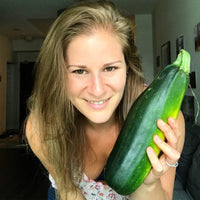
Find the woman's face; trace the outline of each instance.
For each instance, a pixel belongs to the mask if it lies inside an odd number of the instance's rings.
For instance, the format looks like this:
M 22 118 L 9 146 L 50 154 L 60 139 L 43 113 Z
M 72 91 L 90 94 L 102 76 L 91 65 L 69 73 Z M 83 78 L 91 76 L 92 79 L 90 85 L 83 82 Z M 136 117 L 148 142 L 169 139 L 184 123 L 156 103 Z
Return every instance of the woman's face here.
M 122 47 L 118 39 L 110 32 L 102 30 L 97 30 L 89 35 L 81 35 L 76 37 L 70 42 L 65 55 L 68 70 L 67 73 L 67 88 L 71 102 L 90 122 L 97 124 L 109 122 L 109 120 L 113 119 L 114 113 L 123 95 L 126 79 L 126 66 L 122 49 Z

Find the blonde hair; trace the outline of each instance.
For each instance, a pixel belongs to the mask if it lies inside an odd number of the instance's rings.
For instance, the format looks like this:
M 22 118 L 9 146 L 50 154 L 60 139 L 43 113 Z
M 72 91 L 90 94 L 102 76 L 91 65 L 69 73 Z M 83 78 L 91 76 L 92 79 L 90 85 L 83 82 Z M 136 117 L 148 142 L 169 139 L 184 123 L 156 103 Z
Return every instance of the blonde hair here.
M 64 55 L 67 47 L 71 40 L 76 36 L 83 34 L 89 34 L 92 30 L 100 28 L 113 32 L 118 37 L 121 42 L 127 66 L 127 77 L 124 95 L 117 109 L 116 118 L 121 125 L 127 114 L 130 107 L 142 90 L 144 82 L 139 57 L 138 57 L 134 40 L 134 31 L 131 23 L 126 17 L 122 16 L 112 3 L 105 1 L 96 2 L 76 5 L 64 11 L 55 21 L 49 31 L 43 44 L 38 58 L 36 64 L 36 78 L 33 93 L 29 100 L 28 106 L 32 115 L 34 116 L 34 123 L 40 135 L 41 141 L 47 150 L 45 153 L 51 164 L 54 168 L 56 177 L 55 181 L 59 192 L 67 192 L 76 188 L 74 182 L 74 176 L 81 177 L 82 172 L 84 151 L 88 144 L 84 132 L 84 126 L 81 126 L 81 120 L 83 117 L 71 103 L 66 90 L 66 64 Z

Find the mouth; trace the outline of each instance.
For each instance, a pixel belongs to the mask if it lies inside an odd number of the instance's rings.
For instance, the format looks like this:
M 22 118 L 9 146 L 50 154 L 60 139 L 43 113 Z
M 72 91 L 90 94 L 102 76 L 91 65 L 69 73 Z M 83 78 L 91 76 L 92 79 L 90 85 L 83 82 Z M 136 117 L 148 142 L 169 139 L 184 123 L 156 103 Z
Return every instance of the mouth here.
M 97 110 L 95 109 L 99 110 L 104 109 L 108 103 L 110 98 L 107 99 L 98 101 L 90 100 L 86 100 L 86 101 L 91 108 Z
M 104 100 L 98 101 L 93 101 L 87 100 L 88 103 L 96 105 L 101 105 L 105 103 L 108 99 Z

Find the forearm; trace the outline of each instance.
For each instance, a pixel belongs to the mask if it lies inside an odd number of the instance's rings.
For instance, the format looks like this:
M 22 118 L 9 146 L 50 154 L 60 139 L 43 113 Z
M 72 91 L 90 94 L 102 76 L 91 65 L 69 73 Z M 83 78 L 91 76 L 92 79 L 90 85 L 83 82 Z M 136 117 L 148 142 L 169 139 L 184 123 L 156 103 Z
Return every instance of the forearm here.
M 131 200 L 136 200 L 134 199 L 141 200 L 147 199 L 150 200 L 171 200 L 171 198 L 166 192 L 163 188 L 161 183 L 160 180 L 160 179 L 153 184 L 146 184 L 142 183 L 140 187 L 131 195 Z

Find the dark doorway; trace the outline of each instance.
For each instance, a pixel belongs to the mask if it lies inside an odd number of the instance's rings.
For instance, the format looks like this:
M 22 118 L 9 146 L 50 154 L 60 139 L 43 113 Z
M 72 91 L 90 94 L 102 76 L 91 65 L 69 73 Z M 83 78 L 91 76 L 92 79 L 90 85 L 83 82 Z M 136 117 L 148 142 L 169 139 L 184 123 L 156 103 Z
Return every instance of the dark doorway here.
M 33 87 L 34 80 L 34 76 L 33 71 L 35 62 L 22 62 L 24 63 L 20 63 L 20 129 L 22 128 L 24 121 L 28 113 L 27 108 L 27 102 L 28 98 L 31 94 Z

